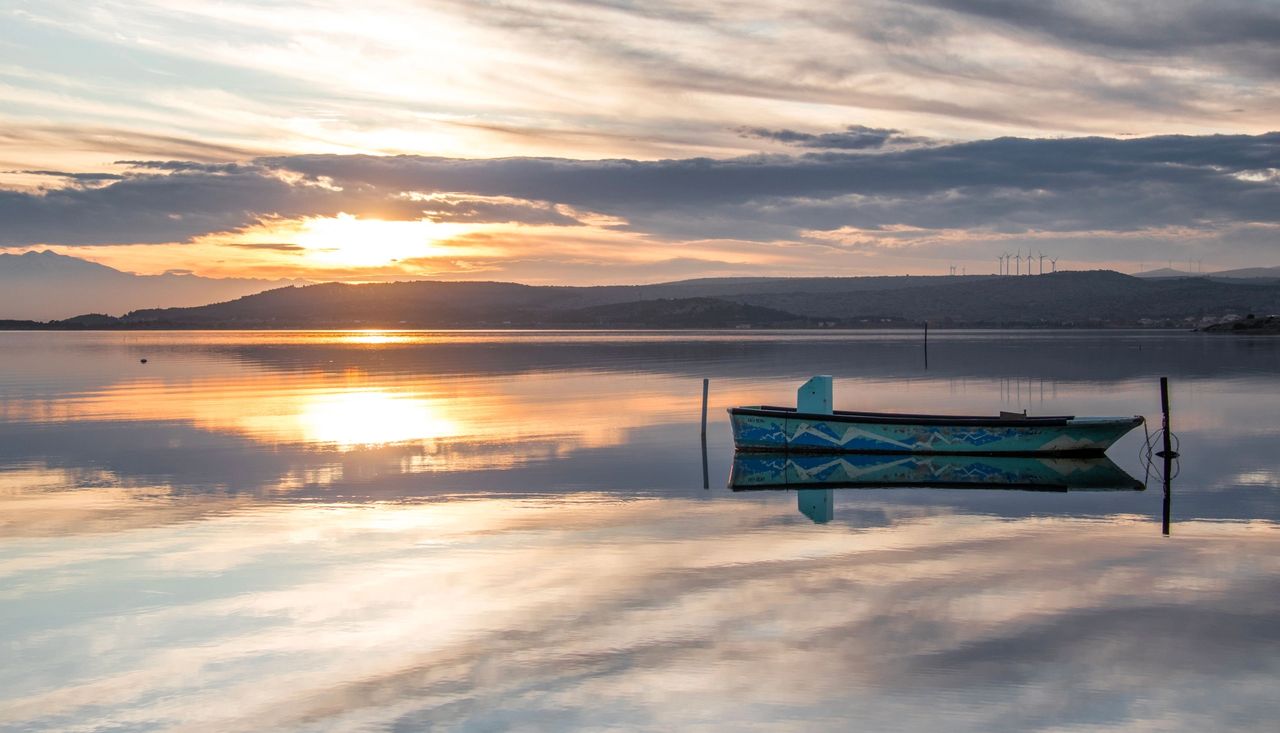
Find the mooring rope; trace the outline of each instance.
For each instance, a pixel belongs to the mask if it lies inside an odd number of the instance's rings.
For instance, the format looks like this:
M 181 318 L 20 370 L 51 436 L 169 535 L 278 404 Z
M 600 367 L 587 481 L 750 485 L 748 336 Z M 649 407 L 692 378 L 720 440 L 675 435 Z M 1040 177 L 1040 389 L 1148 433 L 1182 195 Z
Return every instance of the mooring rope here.
M 1165 457 L 1156 455 L 1163 442 L 1163 436 L 1168 428 L 1162 427 L 1151 433 L 1144 420 L 1145 441 L 1139 450 L 1139 460 L 1145 464 L 1148 478 L 1153 474 L 1162 482 L 1166 479 L 1164 472 Z M 1170 458 L 1171 474 L 1166 478 L 1171 481 L 1180 473 L 1180 463 L 1178 459 L 1180 452 L 1180 440 L 1175 433 L 1170 432 L 1171 447 L 1173 454 Z

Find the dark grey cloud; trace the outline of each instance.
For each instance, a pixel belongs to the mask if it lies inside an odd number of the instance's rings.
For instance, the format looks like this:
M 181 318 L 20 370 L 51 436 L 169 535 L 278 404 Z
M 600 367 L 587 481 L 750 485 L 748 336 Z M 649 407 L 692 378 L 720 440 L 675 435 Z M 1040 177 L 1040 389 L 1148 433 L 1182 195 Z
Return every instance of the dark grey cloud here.
M 513 196 L 522 199 L 547 200 L 599 208 L 696 207 L 771 198 L 827 198 L 851 194 L 870 196 L 918 196 L 970 186 L 1056 191 L 1087 188 L 1112 183 L 1160 183 L 1179 187 L 1240 184 L 1239 190 L 1275 193 L 1272 183 L 1251 184 L 1231 177 L 1239 171 L 1271 169 L 1280 165 L 1280 133 L 1255 136 L 1168 136 L 1126 140 L 1102 138 L 1046 139 L 1005 138 L 875 155 L 834 152 L 791 156 L 753 156 L 724 160 L 701 158 L 655 161 L 614 160 L 582 161 L 548 158 L 516 158 L 480 160 L 404 156 L 388 157 L 314 155 L 259 159 L 261 164 L 335 182 L 395 189 Z
M 796 239 L 805 230 L 916 228 L 992 232 L 1123 232 L 1174 226 L 1209 232 L 1247 224 L 1280 225 L 1280 132 L 1261 135 L 1164 136 L 1134 139 L 1092 138 L 1046 139 L 1003 138 L 940 146 L 881 150 L 872 154 L 833 150 L 797 155 L 758 155 L 731 159 L 581 160 L 550 158 L 462 159 L 414 156 L 303 155 L 259 158 L 247 164 L 189 164 L 180 161 L 152 164 L 163 173 L 136 173 L 98 188 L 71 187 L 40 193 L 0 192 L 1 244 L 164 242 L 240 227 L 267 216 L 331 215 L 341 212 L 386 218 L 430 218 L 441 221 L 576 225 L 580 211 L 624 217 L 632 229 L 670 238 Z
M 268 161 L 294 172 L 372 187 L 423 188 L 556 201 L 626 217 L 634 228 L 674 237 L 733 237 L 764 240 L 793 237 L 799 229 L 872 228 L 900 225 L 937 229 L 978 228 L 1010 232 L 1047 229 L 1063 232 L 1181 226 L 1204 228 L 1243 222 L 1277 222 L 1280 191 L 1274 180 L 1248 180 L 1240 174 L 1280 167 L 1280 134 L 1256 136 L 1172 136 L 1125 140 L 1094 138 L 1043 140 L 1008 138 L 869 155 L 831 152 L 794 156 L 757 156 L 727 160 L 694 159 L 647 162 L 619 160 L 589 162 L 530 158 L 478 161 L 425 158 L 366 158 L 306 156 Z
M 69 187 L 40 193 L 0 191 L 0 245 L 9 246 L 37 243 L 81 244 L 156 243 L 179 241 L 201 234 L 243 226 L 264 215 L 300 216 L 313 213 L 336 212 L 342 208 L 333 196 L 325 196 L 315 190 L 294 186 L 256 170 L 231 174 L 177 173 L 171 175 L 135 176 L 98 188 Z
M 739 127 L 738 132 L 745 137 L 764 139 L 805 148 L 856 150 L 876 149 L 881 148 L 892 141 L 898 143 L 920 142 L 921 138 L 904 137 L 899 129 L 875 128 L 859 125 L 849 125 L 843 131 L 822 133 L 808 133 L 785 129 L 774 130 L 758 127 Z
M 81 173 L 51 170 L 21 170 L 8 172 L 37 176 L 43 176 L 66 179 L 82 183 L 95 183 L 105 181 L 120 180 L 126 177 L 122 174 L 104 173 Z
M 245 249 L 287 252 L 302 252 L 308 249 L 300 245 L 289 243 L 255 242 L 248 242 L 246 243 L 231 243 L 229 246 Z
M 183 160 L 119 160 L 114 163 L 134 169 L 176 172 L 233 173 L 256 169 L 254 166 L 237 163 L 214 163 Z
M 1255 52 L 1275 57 L 1276 44 L 1280 44 L 1280 5 L 1270 0 L 1139 0 L 1102 7 L 1077 0 L 1045 0 L 1030 3 L 1017 0 L 925 0 L 920 4 L 979 17 L 1074 43 L 1083 43 L 1123 50 L 1182 54 L 1208 47 L 1252 47 Z

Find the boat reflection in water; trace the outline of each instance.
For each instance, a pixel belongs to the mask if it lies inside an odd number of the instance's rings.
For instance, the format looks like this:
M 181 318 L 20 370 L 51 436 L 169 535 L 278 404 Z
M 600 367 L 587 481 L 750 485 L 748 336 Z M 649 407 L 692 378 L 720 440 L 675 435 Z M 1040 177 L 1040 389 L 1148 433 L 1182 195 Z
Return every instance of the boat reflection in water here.
M 1130 475 L 1105 456 L 1082 458 L 973 456 L 965 455 L 903 455 L 846 453 L 834 454 L 736 453 L 729 486 L 735 491 L 781 489 L 797 489 L 800 512 L 819 524 L 830 521 L 834 514 L 832 488 L 921 488 L 1011 490 L 1061 492 L 1074 491 L 1140 491 L 1146 488 L 1144 483 Z

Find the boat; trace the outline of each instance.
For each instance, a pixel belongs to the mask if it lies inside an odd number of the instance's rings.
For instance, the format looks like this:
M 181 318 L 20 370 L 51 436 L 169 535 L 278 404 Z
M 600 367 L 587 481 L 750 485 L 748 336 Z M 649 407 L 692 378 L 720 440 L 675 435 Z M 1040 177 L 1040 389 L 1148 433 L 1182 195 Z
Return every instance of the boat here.
M 735 454 L 729 485 L 735 491 L 778 489 L 835 489 L 924 488 L 1008 490 L 1060 492 L 1075 491 L 1143 491 L 1146 485 L 1126 472 L 1107 457 L 989 456 L 956 454 L 810 453 L 772 453 L 750 452 Z
M 775 453 L 749 452 L 735 454 L 729 487 L 734 491 L 795 490 L 798 511 L 819 525 L 832 521 L 835 513 L 835 490 L 861 489 L 1010 490 L 1040 492 L 1120 492 L 1145 490 L 1146 485 L 1123 470 L 1107 457 L 993 456 L 962 454 L 806 453 Z
M 968 454 L 989 455 L 1101 455 L 1117 440 L 1146 421 L 1142 416 L 1112 417 L 1030 416 L 1023 413 L 1002 412 L 994 416 L 940 415 L 843 411 L 832 409 L 832 377 L 815 375 L 798 390 L 797 407 L 753 406 L 729 408 L 736 450 L 747 451 Z

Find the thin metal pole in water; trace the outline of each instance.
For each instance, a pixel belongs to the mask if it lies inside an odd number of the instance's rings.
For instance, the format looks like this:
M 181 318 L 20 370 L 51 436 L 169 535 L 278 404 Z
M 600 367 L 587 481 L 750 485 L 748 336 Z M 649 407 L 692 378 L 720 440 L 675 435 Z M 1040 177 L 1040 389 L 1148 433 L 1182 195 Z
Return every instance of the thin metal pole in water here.
M 1172 458 L 1166 455 L 1164 460 L 1163 495 L 1162 518 L 1162 535 L 1166 536 L 1170 536 L 1171 500 L 1171 482 Z
M 704 435 L 701 442 L 702 448 L 702 463 L 703 485 L 703 489 L 709 489 L 709 472 L 706 439 Z
M 927 371 L 928 368 L 928 323 L 926 320 L 924 323 L 924 366 Z
M 704 441 L 707 433 L 707 424 L 708 404 L 709 378 L 704 378 L 702 388 L 701 432 Z
M 1162 417 L 1163 439 L 1163 451 L 1161 455 L 1167 458 L 1174 458 L 1171 444 L 1170 411 L 1168 387 L 1168 377 L 1161 377 L 1160 382 Z
M 703 474 L 703 489 L 709 489 L 709 475 L 707 451 L 707 420 L 708 406 L 709 378 L 703 378 L 701 426 L 702 470 Z
M 1177 455 L 1172 448 L 1170 425 L 1170 409 L 1167 377 L 1161 377 L 1160 382 L 1162 416 L 1163 450 L 1158 455 L 1163 458 L 1163 483 L 1162 534 L 1166 536 L 1170 535 L 1172 462 Z

